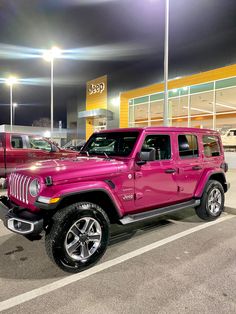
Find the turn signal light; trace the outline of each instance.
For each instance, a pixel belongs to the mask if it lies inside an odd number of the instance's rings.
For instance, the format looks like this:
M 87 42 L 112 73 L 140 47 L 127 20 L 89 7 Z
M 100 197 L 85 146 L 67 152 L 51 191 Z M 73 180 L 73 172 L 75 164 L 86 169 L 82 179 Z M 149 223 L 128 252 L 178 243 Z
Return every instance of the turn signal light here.
M 51 200 L 50 198 L 49 204 L 53 204 L 58 202 L 60 199 L 61 198 L 52 198 Z

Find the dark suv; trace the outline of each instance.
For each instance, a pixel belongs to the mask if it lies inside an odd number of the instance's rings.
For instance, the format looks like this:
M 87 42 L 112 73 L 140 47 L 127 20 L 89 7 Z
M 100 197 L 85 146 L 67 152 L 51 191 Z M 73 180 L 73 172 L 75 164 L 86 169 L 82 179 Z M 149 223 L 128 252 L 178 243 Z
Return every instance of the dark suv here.
M 103 131 L 93 134 L 81 151 L 79 157 L 71 159 L 61 159 L 36 162 L 26 169 L 20 168 L 9 176 L 8 197 L 2 198 L 0 213 L 6 227 L 14 232 L 36 239 L 43 231 L 45 232 L 46 250 L 50 258 L 62 269 L 69 272 L 79 272 L 91 266 L 99 260 L 106 250 L 109 241 L 110 223 L 128 224 L 162 215 L 186 208 L 194 207 L 198 216 L 205 220 L 213 220 L 220 216 L 224 208 L 225 193 L 229 187 L 224 176 L 227 169 L 219 132 L 204 129 L 182 128 L 149 127 Z

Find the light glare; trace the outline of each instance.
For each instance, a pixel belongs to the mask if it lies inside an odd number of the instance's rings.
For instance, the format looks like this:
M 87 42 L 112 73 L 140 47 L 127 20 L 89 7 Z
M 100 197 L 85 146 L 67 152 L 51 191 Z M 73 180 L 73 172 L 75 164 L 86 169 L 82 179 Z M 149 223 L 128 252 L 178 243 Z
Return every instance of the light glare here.
M 7 79 L 6 80 L 6 84 L 10 86 L 12 86 L 17 83 L 17 78 L 12 76 Z
M 43 59 L 49 62 L 55 59 L 56 58 L 60 58 L 62 54 L 62 52 L 60 48 L 56 47 L 53 47 L 49 50 L 44 51 L 43 55 Z
M 118 96 L 117 98 L 113 98 L 111 101 L 112 105 L 116 106 L 117 108 L 119 106 L 120 102 L 120 100 Z
M 50 138 L 51 136 L 51 132 L 49 131 L 45 131 L 43 136 L 46 138 Z

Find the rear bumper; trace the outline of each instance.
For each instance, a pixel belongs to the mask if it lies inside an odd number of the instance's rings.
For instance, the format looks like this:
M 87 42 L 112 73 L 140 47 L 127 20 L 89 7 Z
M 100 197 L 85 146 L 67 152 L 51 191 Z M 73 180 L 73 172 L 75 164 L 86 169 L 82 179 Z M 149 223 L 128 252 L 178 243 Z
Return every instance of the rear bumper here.
M 3 222 L 6 228 L 16 233 L 24 235 L 39 235 L 43 230 L 43 218 L 39 215 L 30 212 L 25 209 L 17 207 L 12 206 L 7 197 L 1 197 L 0 200 L 0 218 Z

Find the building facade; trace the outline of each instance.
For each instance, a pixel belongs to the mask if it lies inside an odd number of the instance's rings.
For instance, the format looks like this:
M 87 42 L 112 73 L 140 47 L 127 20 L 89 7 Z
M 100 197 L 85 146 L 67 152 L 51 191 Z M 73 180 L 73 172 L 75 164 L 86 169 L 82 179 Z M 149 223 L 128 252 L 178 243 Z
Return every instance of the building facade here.
M 236 65 L 231 65 L 225 67 L 188 76 L 175 79 L 169 82 L 169 125 L 176 126 L 184 126 L 215 129 L 224 129 L 236 127 Z M 162 126 L 163 124 L 164 87 L 163 83 L 159 83 L 125 92 L 120 94 L 120 127 Z
M 71 102 L 68 107 L 67 120 L 69 129 L 75 128 L 71 132 L 72 136 L 81 139 L 89 137 L 94 131 L 105 129 L 115 128 L 151 126 L 163 126 L 164 87 L 163 83 L 158 83 L 135 89 L 124 91 L 125 82 L 119 81 L 118 85 L 113 83 L 106 75 L 87 82 L 86 87 L 86 99 L 85 103 L 77 101 Z M 169 81 L 169 126 L 184 126 L 222 130 L 236 127 L 236 64 L 219 68 L 212 70 L 174 79 Z

